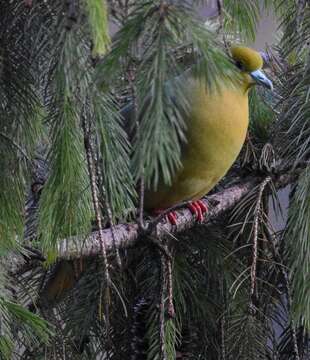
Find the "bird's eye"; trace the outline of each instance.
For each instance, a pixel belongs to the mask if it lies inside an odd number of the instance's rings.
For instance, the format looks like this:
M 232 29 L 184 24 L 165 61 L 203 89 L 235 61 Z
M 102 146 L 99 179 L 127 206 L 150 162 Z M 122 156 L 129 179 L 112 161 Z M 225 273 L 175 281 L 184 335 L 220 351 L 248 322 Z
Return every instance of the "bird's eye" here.
M 240 61 L 236 61 L 236 63 L 235 63 L 237 67 L 241 70 L 245 69 L 244 68 L 244 66 L 242 62 Z

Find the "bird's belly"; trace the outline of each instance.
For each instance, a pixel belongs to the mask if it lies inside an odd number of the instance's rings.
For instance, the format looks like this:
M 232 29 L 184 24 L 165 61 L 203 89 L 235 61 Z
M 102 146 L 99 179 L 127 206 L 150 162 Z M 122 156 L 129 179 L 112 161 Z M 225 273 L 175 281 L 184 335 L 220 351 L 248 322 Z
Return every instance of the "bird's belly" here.
M 247 96 L 234 90 L 222 91 L 221 94 L 208 95 L 200 90 L 198 91 L 193 91 L 192 109 L 188 122 L 188 132 L 187 137 L 188 141 L 182 159 L 182 168 L 176 175 L 171 186 L 160 186 L 157 192 L 146 194 L 146 202 L 147 208 L 166 208 L 172 206 L 178 202 L 197 199 L 208 193 L 227 172 L 237 157 L 244 142 L 247 130 L 248 122 L 248 101 Z

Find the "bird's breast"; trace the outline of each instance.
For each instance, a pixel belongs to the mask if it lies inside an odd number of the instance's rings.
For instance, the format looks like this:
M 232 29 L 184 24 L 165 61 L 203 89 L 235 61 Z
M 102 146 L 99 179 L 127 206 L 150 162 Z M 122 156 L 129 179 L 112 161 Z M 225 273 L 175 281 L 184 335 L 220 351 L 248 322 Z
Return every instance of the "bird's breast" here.
M 208 93 L 203 85 L 195 83 L 191 88 L 191 110 L 188 119 L 188 130 L 187 137 L 188 141 L 184 155 L 183 168 L 185 172 L 187 168 L 194 170 L 210 173 L 211 169 L 215 177 L 221 178 L 227 171 L 235 160 L 239 153 L 244 142 L 248 126 L 248 98 L 247 93 L 237 88 L 222 89 L 216 92 Z

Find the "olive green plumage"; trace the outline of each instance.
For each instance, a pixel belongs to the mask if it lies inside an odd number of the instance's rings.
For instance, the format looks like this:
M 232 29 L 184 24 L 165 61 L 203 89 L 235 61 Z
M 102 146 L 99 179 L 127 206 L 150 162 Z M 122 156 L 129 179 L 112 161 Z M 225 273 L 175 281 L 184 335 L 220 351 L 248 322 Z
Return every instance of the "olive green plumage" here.
M 233 84 L 223 83 L 217 91 L 209 92 L 203 83 L 191 77 L 184 78 L 186 91 L 190 105 L 190 109 L 186 117 L 187 129 L 187 143 L 181 158 L 182 167 L 174 176 L 171 186 L 160 184 L 157 191 L 146 191 L 145 198 L 145 209 L 167 208 L 183 201 L 197 200 L 210 191 L 227 172 L 239 154 L 247 133 L 249 113 L 248 108 L 248 93 L 253 84 L 258 82 L 272 88 L 271 82 L 259 70 L 263 64 L 262 58 L 258 52 L 246 47 L 233 47 L 231 51 L 232 57 L 241 72 L 240 80 Z

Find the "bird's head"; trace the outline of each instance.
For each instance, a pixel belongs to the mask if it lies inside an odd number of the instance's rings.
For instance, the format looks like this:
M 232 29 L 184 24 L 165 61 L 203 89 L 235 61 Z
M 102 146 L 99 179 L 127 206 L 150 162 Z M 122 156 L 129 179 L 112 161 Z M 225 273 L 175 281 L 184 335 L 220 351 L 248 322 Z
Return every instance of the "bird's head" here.
M 262 85 L 266 87 L 271 90 L 273 89 L 272 83 L 264 73 L 261 69 L 262 69 L 263 65 L 263 59 L 259 52 L 247 47 L 237 46 L 233 46 L 231 49 L 231 54 L 234 61 L 236 65 L 240 70 L 243 73 L 247 89 L 256 84 Z

